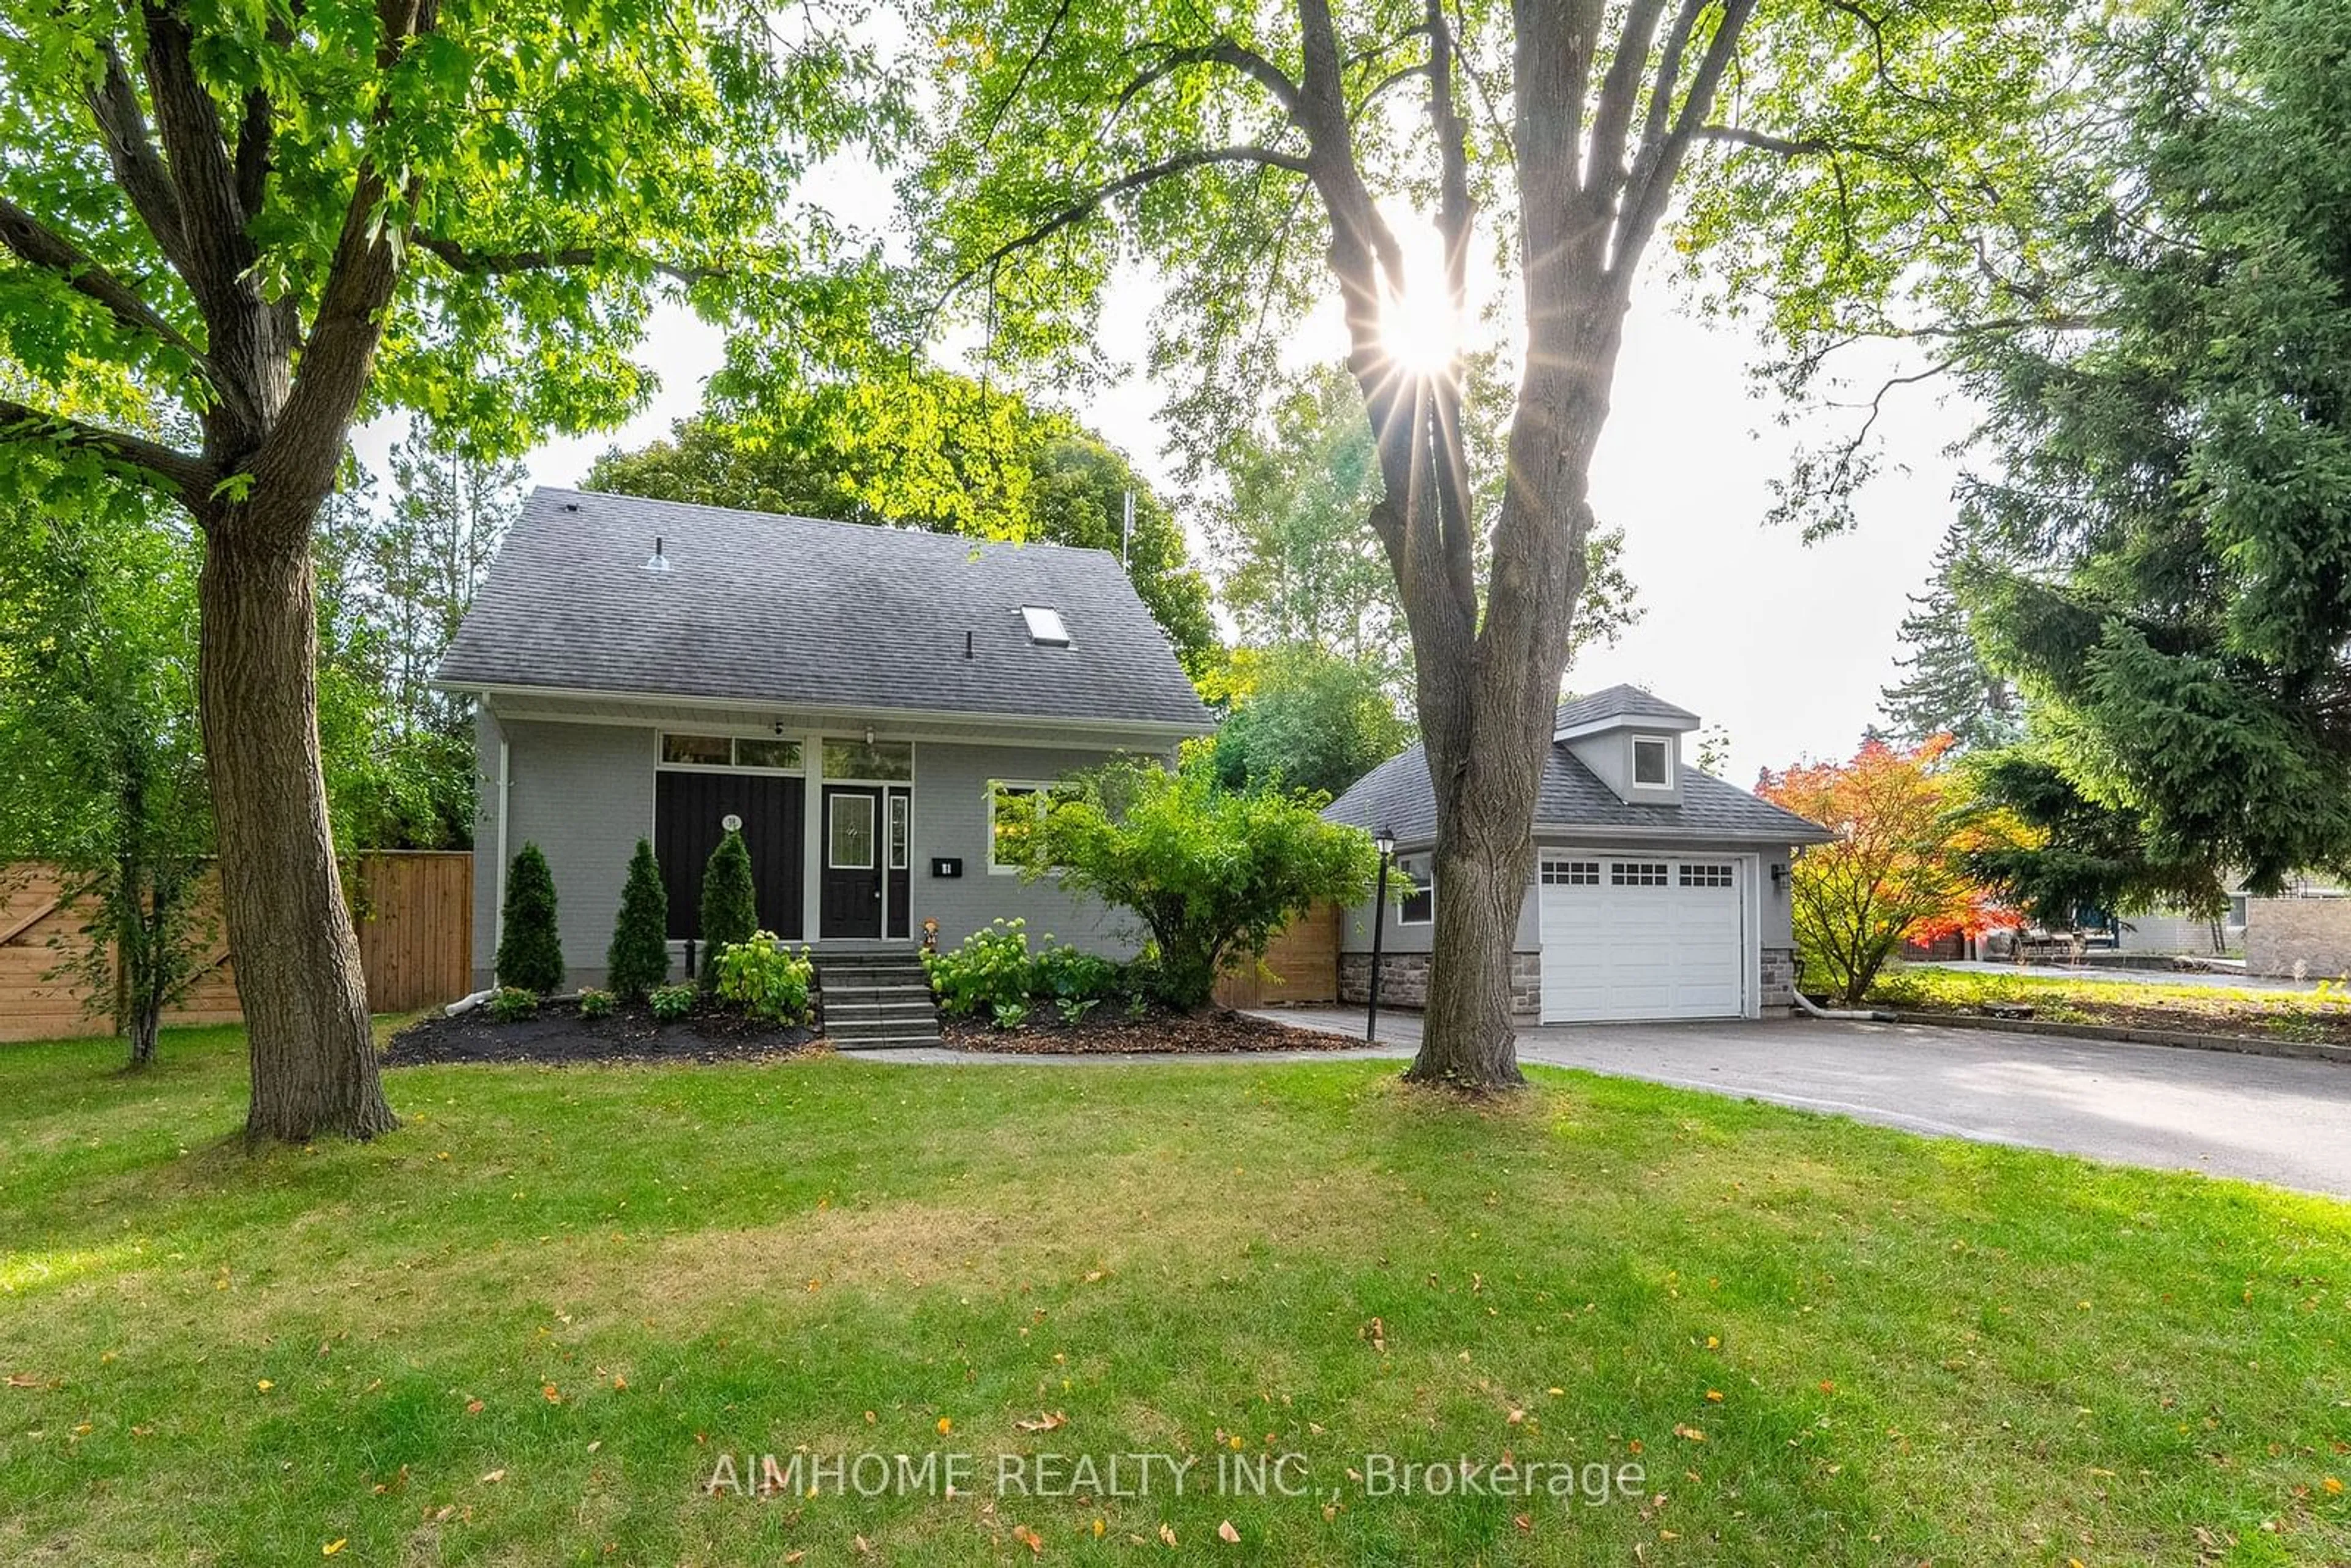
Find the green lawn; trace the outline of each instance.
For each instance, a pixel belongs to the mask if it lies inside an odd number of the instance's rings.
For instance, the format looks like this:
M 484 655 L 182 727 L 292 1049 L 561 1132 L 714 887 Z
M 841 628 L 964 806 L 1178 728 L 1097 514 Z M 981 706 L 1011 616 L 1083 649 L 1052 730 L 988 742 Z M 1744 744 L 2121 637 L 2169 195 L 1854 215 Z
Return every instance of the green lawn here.
M 242 1109 L 240 1040 L 227 1030 L 167 1035 L 158 1071 L 123 1080 L 105 1042 L 0 1048 L 0 1562 L 230 1563 L 1029 1563 L 1168 1559 L 1262 1563 L 2323 1563 L 2350 1556 L 2351 1369 L 2351 1207 L 2239 1185 L 1953 1143 L 1623 1082 L 1548 1071 L 1520 1104 L 1482 1112 L 1399 1089 L 1393 1064 L 916 1069 L 838 1057 L 751 1068 L 402 1071 L 390 1083 L 408 1126 L 381 1143 L 246 1156 L 224 1138 Z M 981 1469 L 964 1496 L 704 1497 L 717 1455 L 973 1454 Z M 1626 1500 L 1367 1495 L 1365 1454 L 1411 1461 L 1640 1463 L 1645 1477 Z M 996 1496 L 995 1454 L 1192 1456 L 1185 1496 Z M 1214 1453 L 1303 1454 L 1316 1497 L 1215 1495 Z
M 2095 1023 L 2242 1035 L 2266 1035 L 2322 1043 L 2351 1043 L 2351 988 L 2330 983 L 2304 990 L 2102 978 L 2089 969 L 2077 977 L 1958 970 L 1929 965 L 1895 965 L 1881 973 L 1869 996 L 1877 1006 L 1973 1013 L 1988 1004 L 2029 1004 L 2039 1018 L 2060 1022 Z

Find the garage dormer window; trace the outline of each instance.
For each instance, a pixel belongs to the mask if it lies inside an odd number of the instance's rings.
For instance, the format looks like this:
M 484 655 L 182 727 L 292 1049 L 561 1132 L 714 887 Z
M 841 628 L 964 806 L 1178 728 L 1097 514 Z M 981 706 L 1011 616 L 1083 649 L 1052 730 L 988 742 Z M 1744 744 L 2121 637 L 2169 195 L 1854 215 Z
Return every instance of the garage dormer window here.
M 1672 788 L 1672 741 L 1665 737 L 1635 737 L 1633 740 L 1633 783 L 1639 788 Z
M 1031 643 L 1040 646 L 1065 648 L 1071 646 L 1071 636 L 1058 610 L 1051 607 L 1029 605 L 1023 607 L 1021 612 Z

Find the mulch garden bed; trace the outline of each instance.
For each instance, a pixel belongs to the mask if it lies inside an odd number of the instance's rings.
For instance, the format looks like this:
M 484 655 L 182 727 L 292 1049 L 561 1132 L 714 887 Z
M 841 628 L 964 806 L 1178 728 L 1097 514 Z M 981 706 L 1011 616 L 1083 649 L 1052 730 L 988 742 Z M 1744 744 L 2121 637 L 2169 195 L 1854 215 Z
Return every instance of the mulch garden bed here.
M 1231 1010 L 1207 1009 L 1195 1013 L 1155 1009 L 1138 1019 L 1101 1008 L 1072 1025 L 1047 1009 L 1039 1009 L 1019 1028 L 1005 1030 L 975 1019 L 946 1019 L 942 1024 L 943 1041 L 952 1049 L 977 1052 L 1032 1054 L 1238 1054 L 1266 1051 L 1347 1050 L 1362 1043 L 1343 1036 L 1299 1028 Z
M 766 1060 L 804 1051 L 818 1036 L 807 1028 L 783 1028 L 732 1011 L 701 1009 L 683 1019 L 660 1023 L 643 1004 L 622 1008 L 601 1019 L 583 1019 L 571 1003 L 549 1002 L 531 1019 L 499 1023 L 482 1007 L 453 1018 L 435 1013 L 404 1029 L 392 1039 L 382 1061 L 387 1067 L 443 1063 L 724 1062 Z

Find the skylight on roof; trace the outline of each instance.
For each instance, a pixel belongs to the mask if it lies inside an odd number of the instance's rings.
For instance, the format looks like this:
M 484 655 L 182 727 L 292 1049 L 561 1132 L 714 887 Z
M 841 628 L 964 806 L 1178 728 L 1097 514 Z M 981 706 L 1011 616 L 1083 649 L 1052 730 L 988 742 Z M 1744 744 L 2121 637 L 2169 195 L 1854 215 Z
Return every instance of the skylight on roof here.
M 1059 612 L 1052 607 L 1027 605 L 1021 611 L 1031 642 L 1040 646 L 1066 647 L 1071 646 L 1071 638 Z

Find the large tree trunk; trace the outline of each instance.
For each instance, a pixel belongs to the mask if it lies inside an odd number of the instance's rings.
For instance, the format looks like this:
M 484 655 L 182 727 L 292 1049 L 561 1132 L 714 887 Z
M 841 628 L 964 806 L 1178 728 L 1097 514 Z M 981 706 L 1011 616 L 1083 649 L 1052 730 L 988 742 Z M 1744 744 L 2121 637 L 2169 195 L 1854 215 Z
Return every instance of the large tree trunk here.
M 265 528 L 242 507 L 209 522 L 202 578 L 201 708 L 217 825 L 224 911 L 248 1036 L 252 1079 L 248 1139 L 301 1141 L 327 1134 L 366 1138 L 398 1125 L 381 1091 L 356 939 L 343 897 L 332 841 L 316 721 L 316 612 L 308 528 Z

